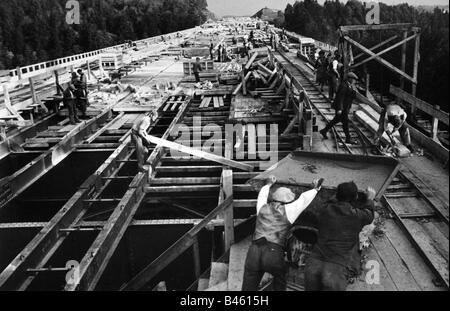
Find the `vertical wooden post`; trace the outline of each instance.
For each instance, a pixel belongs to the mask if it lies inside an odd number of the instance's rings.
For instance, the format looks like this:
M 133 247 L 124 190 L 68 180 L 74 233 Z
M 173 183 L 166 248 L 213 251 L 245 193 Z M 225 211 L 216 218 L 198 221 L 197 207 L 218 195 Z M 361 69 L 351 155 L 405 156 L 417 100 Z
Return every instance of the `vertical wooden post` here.
M 401 53 L 402 53 L 401 60 L 401 69 L 404 73 L 406 70 L 406 58 L 407 46 L 407 42 L 406 42 L 402 45 L 402 48 Z M 400 88 L 403 90 L 405 90 L 405 79 L 402 77 L 400 77 Z M 403 34 L 403 40 L 405 40 L 407 39 L 408 33 L 406 30 Z M 401 104 L 402 100 L 398 97 L 397 98 L 397 103 L 400 104 Z
M 33 104 L 38 104 L 38 102 L 37 95 L 36 95 L 34 83 L 33 78 L 30 77 L 28 80 L 29 80 L 29 84 L 32 98 Z
M 242 87 L 242 91 L 244 96 L 247 95 L 247 90 L 246 83 L 245 79 L 244 70 L 241 71 Z
M 224 238 L 225 252 L 229 250 L 234 242 L 234 219 L 233 202 L 230 207 L 228 207 L 224 214 Z M 224 167 L 222 174 L 222 184 L 223 200 L 226 200 L 228 197 L 233 196 L 233 172 L 229 167 Z M 233 154 L 232 137 L 227 137 L 225 143 L 225 158 L 231 159 Z
M 439 131 L 438 125 L 439 121 L 439 119 L 435 117 L 433 117 L 432 120 L 431 137 L 433 140 L 438 141 L 439 141 L 438 137 Z M 440 109 L 440 106 L 438 105 L 435 106 L 436 109 Z
M 412 95 L 416 97 L 416 92 L 418 76 L 418 67 L 420 59 L 420 36 L 421 36 L 420 32 L 417 32 L 416 35 L 415 41 L 414 58 L 413 77 L 416 82 L 412 84 Z M 411 105 L 411 117 L 413 118 L 415 117 L 416 109 L 415 105 Z
M 200 253 L 199 249 L 198 236 L 195 236 L 194 242 L 193 245 L 193 255 L 194 263 L 195 275 L 196 279 L 199 279 L 201 275 L 201 268 Z
M 57 70 L 54 71 L 55 81 L 56 91 L 57 95 L 61 95 L 61 92 L 59 86 L 58 88 L 59 82 L 59 75 Z
M 90 81 L 91 77 L 91 69 L 89 60 L 88 59 L 86 63 L 87 67 L 87 81 Z
M 23 76 L 22 78 L 22 72 L 20 67 L 18 67 L 20 66 L 16 67 L 17 75 L 19 81 L 22 80 Z
M 366 73 L 366 79 L 365 83 L 366 91 L 366 97 L 370 96 L 369 95 L 370 89 L 370 75 L 367 71 Z
M 347 76 L 349 68 L 348 69 L 349 62 L 348 47 L 348 43 L 345 39 L 344 41 L 343 46 L 343 55 L 342 53 L 343 61 L 343 66 L 344 70 L 343 77 L 341 77 L 341 82 L 345 80 Z

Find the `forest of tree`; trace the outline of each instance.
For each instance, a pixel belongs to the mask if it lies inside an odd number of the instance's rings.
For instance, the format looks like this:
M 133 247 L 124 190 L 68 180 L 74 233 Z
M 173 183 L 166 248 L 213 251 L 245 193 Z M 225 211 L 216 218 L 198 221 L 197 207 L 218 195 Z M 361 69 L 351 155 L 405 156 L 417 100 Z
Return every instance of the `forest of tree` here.
M 126 40 L 135 40 L 172 32 L 197 26 L 205 21 L 208 13 L 206 0 L 79 0 L 81 21 L 80 25 L 70 25 L 66 23 L 66 0 L 0 0 L 0 69 L 9 69 L 30 64 L 97 49 L 122 43 Z
M 380 3 L 380 13 L 381 23 L 413 23 L 422 29 L 420 50 L 419 79 L 417 89 L 417 96 L 430 103 L 440 105 L 442 109 L 448 111 L 449 105 L 449 93 L 448 89 L 449 79 L 449 13 L 436 8 L 433 12 L 427 12 L 405 4 L 391 6 Z M 322 6 L 314 0 L 305 0 L 292 5 L 288 4 L 285 10 L 285 23 L 284 27 L 288 30 L 332 44 L 336 45 L 338 41 L 338 27 L 343 25 L 360 24 L 365 24 L 365 17 L 367 10 L 362 2 L 354 0 L 343 3 L 337 0 L 327 0 Z M 373 60 L 366 68 L 372 75 L 371 80 L 374 86 L 387 92 L 390 83 L 398 85 L 399 77 Z M 371 31 L 373 32 L 352 33 L 351 36 L 369 48 L 397 33 L 402 38 L 401 32 L 383 31 Z M 402 49 L 398 48 L 382 56 L 395 65 L 400 67 Z M 413 41 L 408 43 L 407 71 L 412 74 Z M 356 49 L 354 53 L 360 53 Z

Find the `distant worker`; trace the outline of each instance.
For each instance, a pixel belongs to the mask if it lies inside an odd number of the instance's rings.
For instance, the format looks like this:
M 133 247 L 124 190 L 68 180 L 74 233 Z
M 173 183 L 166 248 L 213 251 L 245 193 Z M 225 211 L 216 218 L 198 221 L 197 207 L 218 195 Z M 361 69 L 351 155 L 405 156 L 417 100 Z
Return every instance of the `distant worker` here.
M 326 83 L 327 77 L 327 69 L 328 65 L 327 60 L 325 56 L 325 52 L 322 50 L 317 54 L 319 55 L 315 63 L 316 75 L 316 82 L 319 83 L 322 92 L 323 92 L 323 88 Z
M 411 152 L 415 152 L 411 142 L 409 127 L 406 121 L 407 117 L 406 113 L 399 105 L 395 104 L 390 104 L 381 112 L 379 122 L 379 127 L 376 140 L 374 145 L 378 145 L 383 134 L 386 132 L 388 136 L 392 137 L 395 132 L 398 131 L 401 137 L 402 142 Z M 391 132 L 388 128 L 389 124 L 393 125 L 393 129 Z
M 77 105 L 80 110 L 82 113 L 83 118 L 87 118 L 86 111 L 87 113 L 87 108 L 89 104 L 88 101 L 87 82 L 87 78 L 82 69 L 77 69 L 78 77 L 77 83 L 75 86 L 77 89 L 76 93 L 77 101 Z
M 329 122 L 327 126 L 323 129 L 320 132 L 324 139 L 328 139 L 327 134 L 330 129 L 337 124 L 341 122 L 343 126 L 343 128 L 346 138 L 345 142 L 349 144 L 356 144 L 358 142 L 351 138 L 349 130 L 349 121 L 348 117 L 354 99 L 355 99 L 357 91 L 356 88 L 356 82 L 359 78 L 353 72 L 349 72 L 346 80 L 339 87 L 339 89 L 333 104 L 335 111 L 335 116 L 333 120 Z
M 77 114 L 76 102 L 76 98 L 74 93 L 76 90 L 75 86 L 71 83 L 69 82 L 66 88 L 63 92 L 63 102 L 65 107 L 67 107 L 69 116 L 69 121 L 71 125 L 75 125 L 80 122 L 81 122 L 78 117 Z
M 200 82 L 200 71 L 204 71 L 203 70 L 202 66 L 200 62 L 200 58 L 198 57 L 197 56 L 196 61 L 193 65 L 193 71 L 195 78 L 196 83 Z
M 148 131 L 150 127 L 156 120 L 156 115 L 153 111 L 148 113 L 141 119 L 134 123 L 132 130 L 132 138 L 136 148 L 136 154 L 138 162 L 138 168 L 140 172 L 144 172 L 144 166 L 146 158 L 148 155 L 150 143 L 148 139 Z
M 295 201 L 295 195 L 289 188 L 281 187 L 274 191 L 269 200 L 269 194 L 272 186 L 276 183 L 276 178 L 271 175 L 260 191 L 257 200 L 257 215 L 255 231 L 252 243 L 248 251 L 245 266 L 242 289 L 244 291 L 256 291 L 261 280 L 265 272 L 272 274 L 274 278 L 274 290 L 283 292 L 286 288 L 286 283 L 285 279 L 286 269 L 284 258 L 285 248 L 288 234 L 293 224 L 301 213 L 307 208 L 314 199 L 321 187 L 323 179 L 314 181 L 313 184 L 314 189 L 302 193 L 299 198 Z
M 222 50 L 222 46 L 223 45 L 219 44 L 218 49 L 218 62 L 222 62 L 222 55 L 221 57 Z
M 358 200 L 358 189 L 355 183 L 349 182 L 338 185 L 336 196 L 332 198 L 314 212 L 318 222 L 318 238 L 309 257 L 306 261 L 305 272 L 305 287 L 306 291 L 345 291 L 348 284 L 348 277 L 358 275 L 360 268 L 361 260 L 359 250 L 359 235 L 364 226 L 371 224 L 374 219 L 374 199 L 376 194 L 375 190 L 370 187 L 368 187 L 362 199 Z
M 210 44 L 209 52 L 210 50 L 210 56 L 211 60 L 214 60 L 214 45 L 212 41 Z
M 342 69 L 343 65 L 340 61 L 340 54 L 336 51 L 332 60 L 328 65 L 329 83 L 329 100 L 333 100 L 335 96 L 338 89 L 339 84 L 340 80 L 342 77 Z

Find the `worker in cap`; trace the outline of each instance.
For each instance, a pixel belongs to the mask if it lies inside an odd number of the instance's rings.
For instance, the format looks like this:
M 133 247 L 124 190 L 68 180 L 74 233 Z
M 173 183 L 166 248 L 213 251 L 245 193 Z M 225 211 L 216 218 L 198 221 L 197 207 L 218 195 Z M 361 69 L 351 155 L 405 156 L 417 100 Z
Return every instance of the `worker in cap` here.
M 412 145 L 410 136 L 409 127 L 406 121 L 407 117 L 407 113 L 397 104 L 388 104 L 385 109 L 383 109 L 380 115 L 379 123 L 379 127 L 377 133 L 377 137 L 375 141 L 375 145 L 379 145 L 382 135 L 386 132 L 390 136 L 397 131 L 399 132 L 402 142 L 411 152 L 414 152 L 414 148 Z M 390 124 L 393 126 L 392 130 L 389 130 L 388 124 Z
M 325 128 L 320 131 L 320 133 L 324 139 L 328 139 L 327 133 L 338 123 L 342 123 L 344 132 L 346 137 L 345 142 L 349 144 L 357 144 L 357 141 L 352 138 L 349 131 L 349 121 L 348 117 L 353 101 L 355 98 L 357 93 L 356 86 L 356 82 L 358 78 L 356 74 L 352 72 L 349 72 L 344 82 L 340 84 L 336 97 L 333 102 L 333 106 L 335 110 L 335 116 L 333 120 L 329 122 Z
M 147 113 L 143 118 L 139 119 L 133 124 L 132 131 L 132 139 L 135 145 L 136 149 L 136 155 L 138 162 L 138 168 L 140 172 L 144 172 L 144 167 L 145 161 L 148 155 L 148 147 L 150 146 L 150 142 L 148 136 L 148 131 L 152 124 L 156 121 L 157 115 L 155 112 L 151 111 L 152 112 Z
M 305 274 L 305 289 L 308 291 L 345 291 L 348 284 L 348 279 L 359 274 L 360 266 L 359 235 L 364 226 L 371 224 L 374 219 L 374 200 L 376 193 L 374 189 L 370 187 L 363 193 L 359 197 L 357 185 L 353 182 L 346 182 L 338 185 L 335 196 L 314 211 L 317 221 L 318 237 L 310 256 L 306 259 Z
M 283 187 L 274 190 L 269 199 L 269 194 L 273 185 L 276 183 L 276 178 L 272 175 L 267 181 L 260 191 L 257 200 L 257 216 L 255 230 L 252 243 L 248 251 L 245 266 L 242 289 L 244 291 L 256 291 L 261 280 L 265 272 L 270 273 L 274 278 L 274 290 L 280 291 L 284 291 L 286 288 L 285 276 L 286 272 L 286 265 L 284 259 L 286 240 L 292 225 L 300 214 L 307 208 L 314 199 L 321 187 L 323 180 L 315 180 L 313 183 L 313 189 L 305 192 L 296 200 L 296 196 L 289 188 Z
M 67 106 L 69 118 L 69 123 L 72 125 L 76 125 L 76 124 L 81 122 L 78 117 L 77 113 L 76 100 L 75 91 L 76 93 L 76 88 L 74 84 L 73 85 L 72 80 L 67 84 L 67 86 L 63 91 L 63 103 L 66 108 Z

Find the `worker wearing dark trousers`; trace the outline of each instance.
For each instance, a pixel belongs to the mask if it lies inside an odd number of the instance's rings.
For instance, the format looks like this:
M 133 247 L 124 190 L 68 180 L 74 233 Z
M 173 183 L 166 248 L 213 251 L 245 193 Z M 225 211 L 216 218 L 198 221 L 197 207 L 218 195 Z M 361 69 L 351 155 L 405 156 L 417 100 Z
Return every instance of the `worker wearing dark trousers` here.
M 210 49 L 210 56 L 211 60 L 214 60 L 214 46 L 212 42 L 210 45 L 209 51 Z
M 218 62 L 222 62 L 222 54 L 221 56 L 222 51 L 222 47 L 221 43 L 218 47 Z
M 74 125 L 77 123 L 81 122 L 78 118 L 77 113 L 76 102 L 76 98 L 74 94 L 75 90 L 76 90 L 74 86 L 73 85 L 69 83 L 68 87 L 64 90 L 63 95 L 63 102 L 65 107 L 67 107 L 69 115 L 70 124 Z
M 386 131 L 389 136 L 393 134 L 397 131 L 399 132 L 403 143 L 411 152 L 414 152 L 414 148 L 411 143 L 409 127 L 406 121 L 407 117 L 406 113 L 399 105 L 395 104 L 389 105 L 381 112 L 379 122 L 379 128 L 377 132 L 377 136 L 375 144 L 378 145 L 382 136 Z M 391 133 L 388 128 L 389 124 L 393 125 L 393 129 Z
M 344 132 L 346 136 L 346 143 L 353 144 L 357 144 L 357 141 L 351 138 L 349 130 L 349 121 L 348 117 L 352 104 L 352 103 L 356 96 L 356 89 L 355 84 L 358 78 L 354 73 L 350 72 L 347 77 L 347 80 L 342 83 L 339 87 L 338 92 L 334 101 L 333 104 L 336 111 L 334 119 L 328 123 L 328 125 L 323 129 L 320 132 L 324 139 L 328 139 L 327 135 L 328 131 L 332 129 L 337 123 L 342 123 Z
M 82 70 L 83 69 L 79 69 L 77 70 L 78 76 L 78 82 L 76 86 L 77 87 L 77 91 L 78 105 L 82 114 L 83 118 L 87 118 L 86 111 L 87 113 L 87 108 L 89 105 L 88 101 L 87 84 L 87 80 L 86 76 Z
M 321 187 L 321 182 L 317 181 L 313 182 L 314 188 L 301 194 L 299 198 L 295 201 L 295 195 L 289 188 L 281 187 L 274 191 L 269 201 L 269 195 L 271 188 L 276 182 L 276 178 L 271 176 L 259 192 L 257 203 L 257 218 L 254 236 L 246 258 L 242 289 L 244 291 L 256 291 L 265 272 L 272 274 L 274 278 L 274 290 L 279 291 L 284 291 L 286 287 L 285 275 L 287 270 L 284 259 L 284 251 L 288 234 L 293 224 L 298 217 L 308 206 L 313 201 Z
M 204 70 L 203 69 L 202 66 L 200 62 L 200 57 L 199 59 L 197 56 L 196 61 L 193 65 L 193 71 L 195 78 L 196 83 L 200 82 L 200 76 L 199 72 Z
M 156 119 L 156 115 L 152 112 L 146 114 L 143 118 L 139 120 L 133 125 L 132 130 L 132 139 L 135 145 L 136 151 L 136 155 L 138 163 L 138 168 L 140 172 L 144 172 L 144 165 L 149 152 L 148 147 L 150 146 L 150 142 L 148 140 L 148 134 L 147 132 L 151 125 Z
M 362 199 L 358 200 L 358 187 L 352 182 L 340 184 L 337 188 L 337 195 L 324 204 L 315 211 L 317 221 L 318 237 L 317 241 L 310 255 L 306 261 L 305 272 L 305 289 L 308 291 L 345 291 L 348 284 L 348 278 L 359 274 L 361 260 L 359 250 L 359 235 L 364 226 L 371 224 L 374 218 L 374 204 L 375 190 L 369 186 Z

